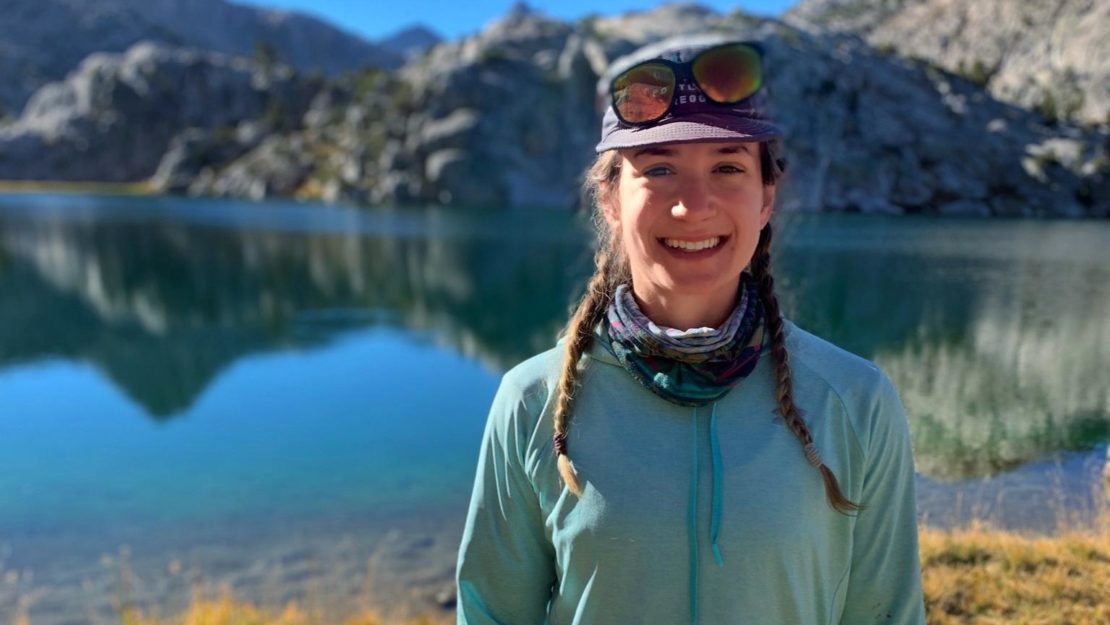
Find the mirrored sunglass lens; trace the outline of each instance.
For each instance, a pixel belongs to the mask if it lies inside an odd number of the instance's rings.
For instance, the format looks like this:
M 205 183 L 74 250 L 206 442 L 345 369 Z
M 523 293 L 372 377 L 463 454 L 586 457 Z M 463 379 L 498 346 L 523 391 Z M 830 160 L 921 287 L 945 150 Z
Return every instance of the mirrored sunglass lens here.
M 643 64 L 633 68 L 618 77 L 613 84 L 613 104 L 623 121 L 635 123 L 659 119 L 667 110 L 673 97 L 675 78 L 673 71 L 667 65 L 657 64 Z
M 693 75 L 704 93 L 713 100 L 720 103 L 736 103 L 758 91 L 762 83 L 762 69 L 760 55 L 753 47 L 742 45 L 720 47 L 703 53 L 696 59 L 692 68 Z

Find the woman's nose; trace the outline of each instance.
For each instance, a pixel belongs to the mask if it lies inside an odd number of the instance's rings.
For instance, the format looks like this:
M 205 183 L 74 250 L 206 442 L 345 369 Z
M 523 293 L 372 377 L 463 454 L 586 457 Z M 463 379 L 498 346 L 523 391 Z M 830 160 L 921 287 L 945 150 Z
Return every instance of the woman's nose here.
M 705 183 L 701 181 L 690 181 L 683 185 L 671 210 L 672 216 L 677 219 L 690 220 L 698 220 L 712 217 L 716 211 Z

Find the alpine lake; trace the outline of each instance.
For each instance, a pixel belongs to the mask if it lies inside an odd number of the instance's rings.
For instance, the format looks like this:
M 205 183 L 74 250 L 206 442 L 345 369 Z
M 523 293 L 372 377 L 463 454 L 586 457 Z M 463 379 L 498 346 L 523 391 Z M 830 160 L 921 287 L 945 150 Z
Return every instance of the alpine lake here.
M 552 345 L 592 267 L 589 230 L 568 212 L 516 210 L 358 209 L 303 203 L 44 194 L 0 194 L 0 623 L 28 614 L 33 625 L 118 622 L 121 605 L 173 615 L 200 592 L 229 588 L 236 597 L 272 606 L 292 600 L 338 613 L 363 606 L 451 608 L 455 559 L 489 404 L 504 370 Z M 1110 222 L 987 219 L 778 214 L 773 272 L 784 313 L 798 325 L 880 365 L 894 381 L 909 413 L 916 462 L 919 519 L 941 527 L 974 523 L 1047 534 L 1093 523 L 1108 507 L 1102 479 L 1110 427 Z

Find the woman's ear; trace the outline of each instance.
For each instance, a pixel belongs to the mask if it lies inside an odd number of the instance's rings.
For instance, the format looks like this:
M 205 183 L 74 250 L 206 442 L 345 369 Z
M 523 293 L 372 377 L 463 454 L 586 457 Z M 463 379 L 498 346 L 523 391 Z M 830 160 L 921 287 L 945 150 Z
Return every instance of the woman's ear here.
M 760 216 L 761 227 L 766 225 L 770 220 L 772 216 L 774 208 L 774 202 L 776 193 L 777 185 L 772 184 L 770 185 L 763 185 L 763 202 L 761 207 Z
M 611 231 L 618 231 L 620 220 L 620 209 L 618 196 L 619 188 L 619 178 L 611 183 L 603 183 L 599 191 L 599 207 L 603 216 Z
M 619 232 L 620 214 L 620 208 L 619 195 L 621 180 L 625 170 L 623 156 L 619 151 L 612 152 L 610 157 L 616 161 L 611 162 L 611 168 L 598 188 L 598 205 L 604 218 L 611 232 Z
M 611 231 L 618 231 L 620 222 L 620 210 L 618 204 L 615 200 L 615 192 L 610 192 L 605 194 L 601 200 L 601 207 L 603 215 Z

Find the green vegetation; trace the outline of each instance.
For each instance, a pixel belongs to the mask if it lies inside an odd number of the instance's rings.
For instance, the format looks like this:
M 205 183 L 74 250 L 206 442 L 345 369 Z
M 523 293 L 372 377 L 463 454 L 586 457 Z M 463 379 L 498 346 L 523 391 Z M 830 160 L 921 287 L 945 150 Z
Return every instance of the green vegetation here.
M 276 98 L 271 98 L 266 107 L 260 119 L 264 127 L 268 128 L 273 132 L 283 132 L 289 130 L 288 118 L 289 116 L 285 103 Z
M 1045 90 L 1039 102 L 1034 105 L 1034 110 L 1043 117 L 1048 124 L 1052 125 L 1065 120 L 1074 120 L 1085 104 L 1085 95 L 1079 85 L 1079 79 L 1075 72 L 1069 68 L 1061 76 L 1054 91 Z
M 389 108 L 397 114 L 404 116 L 410 115 L 418 111 L 419 106 L 416 100 L 416 95 L 410 83 L 402 81 L 396 81 L 392 86 L 389 101 Z
M 352 78 L 353 86 L 353 94 L 355 98 L 360 100 L 365 98 L 369 95 L 384 91 L 388 86 L 390 76 L 386 71 L 379 68 L 371 67 L 367 67 L 354 74 Z
M 487 65 L 511 60 L 509 54 L 498 46 L 487 44 L 479 51 L 478 60 L 479 64 L 483 65 Z
M 893 44 L 889 43 L 883 43 L 875 46 L 874 50 L 877 55 L 887 57 L 895 55 L 897 52 L 897 48 Z
M 231 125 L 222 125 L 213 128 L 210 135 L 212 143 L 220 147 L 231 145 L 237 142 L 237 132 L 235 127 Z
M 274 45 L 267 41 L 259 40 L 254 47 L 253 59 L 267 72 L 276 64 L 279 62 L 277 51 Z
M 996 71 L 996 68 L 989 67 L 980 60 L 976 59 L 973 63 L 967 65 L 961 60 L 958 64 L 955 73 L 972 83 L 980 87 L 986 87 Z
M 1079 85 L 1079 78 L 1072 68 L 1067 68 L 1064 73 L 1061 83 L 1063 90 L 1061 97 L 1061 106 L 1064 119 L 1074 120 L 1075 118 L 1082 109 L 1085 102 L 1085 95 Z
M 921 68 L 922 68 L 929 80 L 935 83 L 945 80 L 948 73 L 946 69 L 929 58 L 913 55 L 907 58 Z
M 1076 200 L 1085 207 L 1089 208 L 1094 205 L 1094 195 L 1091 184 L 1088 180 L 1083 180 L 1079 185 L 1075 192 Z
M 305 81 L 308 87 L 313 93 L 317 93 L 328 85 L 328 77 L 318 68 L 314 68 L 305 75 Z
M 1034 110 L 1050 125 L 1056 124 L 1059 120 L 1057 112 L 1057 108 L 1055 100 L 1051 92 L 1046 91 L 1043 95 L 1041 101 L 1034 106 Z

